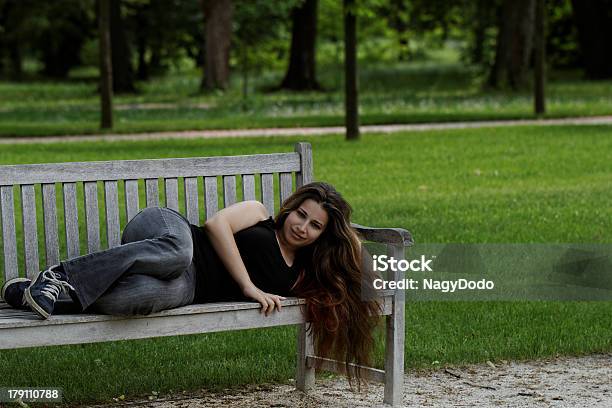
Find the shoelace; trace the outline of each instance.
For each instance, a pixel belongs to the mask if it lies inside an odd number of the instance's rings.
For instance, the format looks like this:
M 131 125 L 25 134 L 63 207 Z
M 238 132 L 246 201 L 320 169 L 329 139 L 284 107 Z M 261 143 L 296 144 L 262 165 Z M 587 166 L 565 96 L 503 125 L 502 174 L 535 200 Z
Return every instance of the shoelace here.
M 62 291 L 67 291 L 68 289 L 75 290 L 73 286 L 71 286 L 68 282 L 58 279 L 62 276 L 58 273 L 56 273 L 49 269 L 43 272 L 42 276 L 45 281 L 46 279 L 45 286 L 41 289 L 41 293 L 48 298 L 55 302 L 59 296 Z

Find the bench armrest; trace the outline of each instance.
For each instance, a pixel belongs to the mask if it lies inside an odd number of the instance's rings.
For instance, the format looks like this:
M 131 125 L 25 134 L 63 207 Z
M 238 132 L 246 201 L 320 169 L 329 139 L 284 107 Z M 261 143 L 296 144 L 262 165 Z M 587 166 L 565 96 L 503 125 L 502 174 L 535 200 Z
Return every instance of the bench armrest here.
M 392 244 L 399 244 L 406 247 L 414 245 L 414 241 L 411 234 L 408 230 L 400 228 L 379 228 L 363 226 L 358 224 L 352 223 L 351 226 L 367 241 Z

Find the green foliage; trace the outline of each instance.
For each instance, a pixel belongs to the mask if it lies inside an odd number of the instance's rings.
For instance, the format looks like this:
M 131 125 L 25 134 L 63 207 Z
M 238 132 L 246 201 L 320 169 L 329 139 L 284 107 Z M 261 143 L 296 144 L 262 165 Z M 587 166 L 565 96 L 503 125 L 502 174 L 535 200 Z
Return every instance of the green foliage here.
M 576 68 L 580 66 L 581 53 L 578 41 L 578 35 L 572 11 L 571 0 L 550 0 L 546 2 L 548 10 L 547 14 L 548 20 L 546 51 L 548 60 L 551 66 L 555 67 Z
M 291 26 L 290 15 L 292 8 L 298 5 L 304 0 L 237 0 L 235 4 L 235 9 L 233 23 L 233 52 L 235 65 L 239 65 L 244 74 L 251 70 L 258 71 L 262 68 L 280 68 L 284 65 L 290 39 L 290 32 Z
M 240 79 L 236 76 L 224 94 L 195 94 L 202 73 L 192 69 L 138 84 L 142 91 L 135 95 L 119 95 L 114 98 L 116 120 L 115 133 L 230 128 L 284 127 L 342 125 L 344 121 L 343 66 L 328 66 L 319 70 L 319 78 L 327 92 L 302 93 L 282 92 L 267 93 L 260 91 L 250 93 L 249 106 L 244 106 Z M 482 89 L 483 76 L 475 68 L 456 62 L 458 50 L 447 49 L 442 52 L 428 52 L 429 62 L 363 65 L 360 71 L 360 111 L 362 124 L 409 123 L 500 119 L 534 118 L 530 91 L 512 93 Z M 99 99 L 96 93 L 96 82 L 87 79 L 97 72 L 74 71 L 75 79 L 68 81 L 17 83 L 0 82 L 0 135 L 38 135 L 99 133 Z M 548 117 L 608 115 L 612 110 L 612 81 L 591 82 L 580 80 L 580 72 L 568 73 L 551 71 L 548 87 Z M 262 70 L 252 82 L 252 90 L 266 89 L 279 83 L 282 72 Z

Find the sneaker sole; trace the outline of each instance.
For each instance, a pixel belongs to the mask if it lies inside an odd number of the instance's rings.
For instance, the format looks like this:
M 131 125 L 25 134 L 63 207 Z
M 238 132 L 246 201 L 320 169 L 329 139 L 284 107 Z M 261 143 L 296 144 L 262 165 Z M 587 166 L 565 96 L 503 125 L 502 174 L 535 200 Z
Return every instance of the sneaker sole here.
M 49 318 L 50 314 L 48 313 L 37 304 L 32 297 L 30 291 L 30 287 L 28 287 L 25 291 L 24 295 L 26 300 L 26 301 L 33 311 L 45 319 Z M 38 279 L 38 275 L 31 281 L 34 282 Z M 39 272 L 39 276 L 41 272 Z
M 14 283 L 19 282 L 24 282 L 29 281 L 31 280 L 27 278 L 23 278 L 17 277 L 19 278 L 14 278 L 7 281 L 6 281 L 2 287 L 1 292 L 1 299 L 4 300 L 5 298 L 5 292 L 8 286 Z

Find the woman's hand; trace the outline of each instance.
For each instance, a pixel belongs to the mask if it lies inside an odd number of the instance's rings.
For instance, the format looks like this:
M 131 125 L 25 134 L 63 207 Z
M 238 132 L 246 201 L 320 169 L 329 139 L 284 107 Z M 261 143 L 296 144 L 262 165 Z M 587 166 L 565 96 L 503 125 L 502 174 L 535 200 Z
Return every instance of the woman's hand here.
M 277 308 L 280 313 L 281 309 L 281 300 L 285 300 L 285 297 L 277 295 L 267 293 L 263 291 L 258 288 L 253 284 L 246 286 L 243 290 L 243 294 L 247 297 L 253 299 L 261 304 L 262 308 L 261 308 L 260 312 L 265 313 L 266 316 L 273 312 L 275 307 Z

